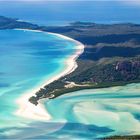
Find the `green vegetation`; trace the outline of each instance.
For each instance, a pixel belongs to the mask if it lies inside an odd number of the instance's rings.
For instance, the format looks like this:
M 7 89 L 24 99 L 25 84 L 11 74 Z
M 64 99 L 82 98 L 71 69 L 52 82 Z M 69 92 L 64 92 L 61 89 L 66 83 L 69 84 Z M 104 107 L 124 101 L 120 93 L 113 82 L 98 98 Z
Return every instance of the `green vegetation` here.
M 101 139 L 103 140 L 139 140 L 140 139 L 140 135 L 132 135 L 128 136 L 113 136 L 106 138 Z
M 38 29 L 39 26 L 38 25 L 25 22 L 22 21 L 18 21 L 18 19 L 9 18 L 2 16 L 0 16 L 0 29 L 13 29 L 17 28 L 24 29 L 36 29 L 34 30 Z
M 53 98 L 66 93 L 83 89 L 98 88 L 102 88 L 114 86 L 119 86 L 131 83 L 140 81 L 140 25 L 136 24 L 114 24 L 110 25 L 90 23 L 86 22 L 75 22 L 68 26 L 58 27 L 50 27 L 40 26 L 33 24 L 25 22 L 18 21 L 17 19 L 13 19 L 0 16 L 0 29 L 9 29 L 20 28 L 24 29 L 24 28 L 36 30 L 41 30 L 43 31 L 59 33 L 70 37 L 75 39 L 81 42 L 85 45 L 85 49 L 83 54 L 77 59 L 78 67 L 74 72 L 53 82 L 41 89 L 32 97 L 28 100 L 37 105 L 38 100 L 42 98 Z M 78 85 L 68 88 L 64 87 L 69 83 L 67 82 L 73 82 Z M 54 97 L 51 96 L 53 93 Z
M 127 82 L 116 82 L 108 83 L 110 82 L 96 84 L 96 85 L 92 83 L 88 83 L 90 84 L 86 86 L 78 86 L 70 88 L 63 88 L 53 92 L 51 93 L 55 95 L 53 98 L 55 98 L 61 95 L 69 93 L 76 91 L 87 89 L 92 89 L 105 88 L 117 86 L 123 86 L 130 83 L 139 83 L 140 81 L 140 80 L 138 81 L 133 81 L 129 82 L 131 81 Z
M 127 81 L 123 82 L 125 81 L 113 82 L 105 82 L 94 84 L 96 83 L 85 83 L 85 87 L 84 85 L 80 86 L 76 86 L 69 88 L 65 88 L 64 86 L 66 84 L 62 84 L 64 85 L 61 88 L 57 88 L 57 87 L 59 84 L 58 85 L 54 82 L 55 83 L 51 83 L 52 87 L 53 88 L 49 87 L 46 86 L 45 89 L 42 89 L 36 93 L 36 96 L 32 96 L 29 100 L 31 100 L 29 101 L 36 105 L 38 104 L 38 100 L 42 98 L 48 98 L 52 99 L 64 94 L 70 93 L 76 91 L 87 89 L 92 89 L 105 88 L 119 86 L 123 86 L 127 84 L 134 83 L 139 83 L 140 81 L 140 80 L 134 80 L 132 81 Z M 46 92 L 46 90 L 50 90 L 50 92 Z M 54 97 L 51 97 L 51 95 L 54 95 Z M 55 89 L 54 91 L 54 87 L 55 85 Z M 59 83 L 58 81 L 60 80 L 56 81 Z
M 77 40 L 81 42 L 85 45 L 85 50 L 83 54 L 77 59 L 78 67 L 75 71 L 68 75 L 57 80 L 42 88 L 33 96 L 28 100 L 37 106 L 39 100 L 46 97 L 51 99 L 64 94 L 75 91 L 86 89 L 103 88 L 115 86 L 122 86 L 127 84 L 132 83 L 140 82 L 140 25 L 136 24 L 118 24 L 108 25 L 91 23 L 83 22 L 75 22 L 68 26 L 60 27 L 50 27 L 40 26 L 33 24 L 25 22 L 18 21 L 17 19 L 13 19 L 0 16 L 0 29 L 16 29 L 14 28 L 40 30 L 50 32 L 59 33 L 67 36 Z M 127 140 L 133 140 L 140 139 L 140 135 L 136 135 L 132 136 L 114 136 L 102 139 L 107 140 L 120 140 L 118 139 Z M 69 82 L 74 82 L 75 86 L 67 88 L 65 87 Z

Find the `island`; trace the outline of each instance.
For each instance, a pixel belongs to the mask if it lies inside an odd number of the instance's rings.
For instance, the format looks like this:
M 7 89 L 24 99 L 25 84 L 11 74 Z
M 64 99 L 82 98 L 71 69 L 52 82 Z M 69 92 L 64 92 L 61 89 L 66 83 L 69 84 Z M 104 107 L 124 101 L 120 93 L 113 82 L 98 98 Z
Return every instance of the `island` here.
M 113 136 L 101 139 L 104 140 L 139 140 L 140 139 L 140 135 L 132 135 L 128 136 Z
M 68 26 L 60 27 L 41 27 L 40 30 L 49 32 L 53 32 L 61 34 L 72 38 L 84 44 L 85 48 L 83 53 L 79 57 L 77 60 L 78 68 L 73 72 L 51 83 L 38 91 L 35 96 L 31 97 L 29 100 L 36 105 L 39 99 L 46 98 L 52 99 L 63 94 L 69 93 L 75 91 L 85 89 L 102 88 L 116 86 L 121 86 L 126 84 L 140 82 L 140 25 L 127 23 L 128 24 L 118 24 L 108 25 L 91 23 L 79 22 L 75 22 Z
M 1 16 L 0 17 L 0 29 L 28 29 L 57 33 L 67 36 L 76 40 L 80 42 L 85 45 L 84 51 L 79 57 L 76 61 L 78 65 L 77 69 L 71 73 L 47 85 L 43 88 L 36 92 L 34 96 L 30 97 L 29 101 L 37 106 L 39 100 L 43 98 L 47 98 L 52 99 L 64 94 L 79 90 L 86 89 L 102 88 L 116 86 L 120 86 L 132 83 L 140 82 L 140 24 L 123 23 L 125 24 L 99 24 L 87 22 L 80 22 L 70 23 L 70 25 L 64 26 L 41 26 L 33 24 L 26 22 L 20 21 L 17 19 L 13 19 Z
M 71 73 L 70 73 L 51 83 L 42 88 L 33 96 L 29 98 L 29 101 L 35 105 L 38 105 L 38 100 L 45 98 L 52 99 L 64 94 L 79 90 L 86 89 L 102 88 L 116 86 L 120 86 L 132 83 L 140 82 L 140 24 L 123 23 L 125 24 L 99 24 L 87 22 L 76 22 L 66 26 L 49 27 L 45 26 L 41 26 L 34 24 L 22 21 L 20 21 L 17 19 L 8 18 L 0 15 L 0 30 L 11 29 L 26 29 L 37 30 L 47 32 L 51 32 L 61 34 L 67 36 L 76 40 L 84 44 L 85 48 L 83 53 L 79 57 L 76 61 L 78 65 L 77 69 Z M 114 136 L 103 139 L 139 139 L 140 137 L 138 134 L 133 136 Z

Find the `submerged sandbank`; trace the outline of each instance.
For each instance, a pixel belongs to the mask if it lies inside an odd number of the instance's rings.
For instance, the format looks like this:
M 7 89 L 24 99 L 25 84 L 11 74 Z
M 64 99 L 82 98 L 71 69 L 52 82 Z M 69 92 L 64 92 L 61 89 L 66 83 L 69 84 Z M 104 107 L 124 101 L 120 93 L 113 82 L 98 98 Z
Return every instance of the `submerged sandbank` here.
M 54 81 L 57 80 L 63 76 L 67 75 L 72 72 L 76 69 L 78 65 L 77 66 L 76 60 L 79 56 L 79 55 L 83 53 L 84 49 L 84 45 L 81 43 L 71 38 L 67 37 L 66 36 L 55 33 L 46 32 L 48 34 L 54 35 L 64 39 L 69 40 L 75 42 L 77 50 L 72 56 L 69 56 L 65 62 L 65 67 L 63 71 L 57 75 L 56 75 L 50 79 L 46 81 L 40 86 L 36 87 L 36 88 L 29 91 L 25 93 L 19 98 L 16 100 L 16 104 L 17 102 L 19 108 L 18 109 L 15 113 L 17 115 L 21 117 L 27 118 L 30 119 L 45 121 L 50 120 L 51 118 L 50 114 L 47 111 L 43 104 L 43 100 L 40 100 L 38 105 L 36 106 L 29 102 L 29 99 L 30 97 L 36 95 L 34 94 L 40 90 L 40 89 Z M 41 32 L 46 33 L 42 31 L 29 30 L 27 29 L 15 29 L 17 30 L 30 31 L 37 32 Z

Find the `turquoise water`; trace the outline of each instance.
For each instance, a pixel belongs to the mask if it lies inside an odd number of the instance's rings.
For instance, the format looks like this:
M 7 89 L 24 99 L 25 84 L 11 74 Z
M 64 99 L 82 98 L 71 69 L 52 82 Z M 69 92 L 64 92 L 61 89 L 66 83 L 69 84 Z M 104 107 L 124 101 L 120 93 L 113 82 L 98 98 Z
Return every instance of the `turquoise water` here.
M 53 100 L 46 101 L 45 106 L 48 111 L 53 118 L 47 122 L 34 121 L 30 123 L 25 126 L 21 126 L 11 127 L 5 129 L 1 129 L 2 138 L 27 139 L 29 138 L 34 139 L 47 139 L 52 140 L 50 139 L 56 140 L 60 139 L 77 140 L 89 140 L 103 137 L 111 135 L 125 135 L 140 134 L 140 84 L 130 84 L 125 86 L 108 88 L 104 89 L 84 90 L 66 94 L 59 97 Z
M 50 79 L 50 78 L 64 70 L 65 66 L 64 62 L 67 57 L 75 53 L 76 49 L 76 44 L 71 41 L 63 39 L 57 36 L 45 33 L 28 31 L 14 30 L 1 30 L 0 33 L 0 139 L 40 139 L 55 140 L 59 139 L 76 140 L 88 140 L 113 135 L 119 135 L 140 134 L 140 84 L 130 84 L 125 86 L 108 88 L 103 89 L 85 90 L 69 93 L 61 96 L 53 100 L 46 101 L 45 104 L 46 109 L 51 116 L 51 120 L 45 121 L 29 120 L 15 115 L 15 111 L 19 108 L 15 102 L 17 99 L 27 91 L 36 87 L 42 84 L 44 80 Z
M 140 84 L 130 84 L 125 86 L 119 87 L 115 87 L 103 89 L 85 90 L 75 92 L 64 95 L 54 100 L 46 102 L 46 107 L 52 116 L 54 121 L 59 122 L 65 122 L 63 127 L 57 131 L 52 134 L 49 134 L 49 136 L 54 136 L 58 137 L 60 136 L 65 138 L 74 139 L 74 138 L 81 139 L 90 140 L 90 139 L 103 137 L 111 135 L 127 135 L 140 134 Z
M 27 91 L 32 89 L 39 85 L 43 84 L 44 80 L 48 80 L 62 71 L 66 67 L 64 63 L 66 58 L 71 55 L 75 53 L 76 49 L 76 45 L 74 42 L 58 37 L 58 36 L 40 32 L 25 31 L 17 30 L 0 30 L 0 128 L 7 127 L 16 126 L 16 124 L 21 124 L 22 119 L 15 116 L 14 113 L 18 107 L 15 103 L 16 100 Z

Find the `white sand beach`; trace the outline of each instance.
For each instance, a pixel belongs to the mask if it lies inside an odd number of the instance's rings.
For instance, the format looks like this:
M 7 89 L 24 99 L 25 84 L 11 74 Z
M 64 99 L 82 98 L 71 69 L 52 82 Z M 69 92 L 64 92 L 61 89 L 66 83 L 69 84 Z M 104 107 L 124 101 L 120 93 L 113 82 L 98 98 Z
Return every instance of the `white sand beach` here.
M 75 54 L 69 57 L 65 62 L 66 67 L 65 67 L 64 71 L 63 71 L 57 75 L 46 81 L 44 81 L 44 82 L 41 86 L 37 87 L 36 88 L 31 90 L 24 94 L 20 98 L 16 100 L 16 102 L 19 108 L 18 109 L 15 113 L 17 115 L 21 117 L 22 117 L 34 120 L 47 121 L 51 119 L 51 117 L 49 113 L 47 111 L 43 104 L 43 100 L 40 100 L 38 105 L 36 106 L 29 102 L 29 99 L 32 95 L 33 97 L 38 90 L 39 92 L 39 89 L 45 87 L 43 86 L 47 85 L 63 76 L 64 76 L 74 71 L 77 67 L 76 59 L 78 58 L 81 53 L 83 53 L 84 49 L 84 45 L 81 43 L 71 38 L 55 33 L 51 33 L 47 32 L 45 33 L 50 34 L 58 36 L 64 39 L 74 41 L 77 45 L 77 52 L 75 52 Z M 39 31 L 24 29 L 16 29 L 18 30 L 31 31 L 37 32 L 41 32 L 43 31 Z

